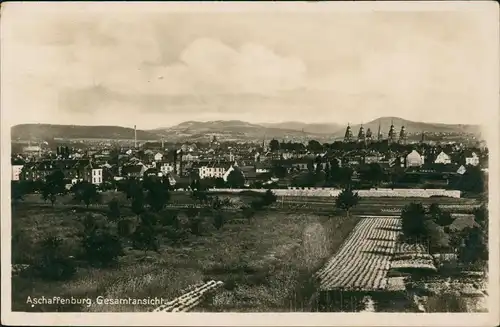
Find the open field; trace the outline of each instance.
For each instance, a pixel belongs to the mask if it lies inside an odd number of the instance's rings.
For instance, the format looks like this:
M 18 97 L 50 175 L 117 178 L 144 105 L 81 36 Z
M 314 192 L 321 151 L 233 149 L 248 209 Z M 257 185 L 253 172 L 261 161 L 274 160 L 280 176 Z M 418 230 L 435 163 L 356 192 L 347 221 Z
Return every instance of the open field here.
M 187 287 L 205 280 L 224 281 L 224 289 L 197 310 L 209 311 L 289 311 L 291 298 L 295 307 L 307 307 L 309 299 L 316 290 L 309 281 L 310 277 L 340 245 L 357 223 L 358 217 L 347 219 L 343 216 L 328 217 L 311 214 L 290 214 L 273 211 L 259 212 L 250 221 L 236 216 L 228 218 L 227 224 L 217 231 L 208 221 L 204 226 L 204 230 L 201 236 L 192 235 L 180 246 L 169 245 L 162 237 L 160 251 L 146 253 L 126 247 L 124 256 L 120 258 L 117 267 L 103 268 L 90 267 L 83 262 L 78 265 L 76 276 L 67 281 L 48 281 L 22 274 L 13 277 L 13 311 L 147 311 L 154 308 L 150 306 L 112 305 L 70 306 L 39 305 L 32 307 L 26 303 L 27 296 L 95 297 L 102 295 L 109 298 L 132 298 L 157 297 L 171 299 L 179 295 Z M 82 220 L 87 213 L 83 210 L 74 212 L 64 208 L 45 208 L 24 206 L 21 205 L 13 211 L 13 263 L 29 263 L 38 252 L 37 243 L 48 235 L 57 235 L 63 238 L 65 254 L 78 257 L 79 244 L 78 233 L 82 227 Z

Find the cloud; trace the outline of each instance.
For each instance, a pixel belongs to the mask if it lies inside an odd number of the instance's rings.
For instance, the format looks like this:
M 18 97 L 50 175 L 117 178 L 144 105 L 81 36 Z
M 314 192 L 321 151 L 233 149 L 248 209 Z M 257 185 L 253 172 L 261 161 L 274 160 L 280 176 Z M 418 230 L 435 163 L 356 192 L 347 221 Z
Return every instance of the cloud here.
M 354 13 L 320 14 L 314 13 L 278 14 L 240 13 L 210 15 L 202 14 L 158 14 L 118 13 L 114 15 L 74 10 L 70 12 L 51 10 L 52 14 L 37 12 L 27 15 L 25 9 L 2 30 L 2 105 L 16 121 L 34 120 L 73 123 L 72 115 L 77 115 L 80 123 L 128 124 L 131 119 L 148 120 L 150 125 L 163 124 L 150 118 L 160 119 L 164 115 L 167 119 L 192 120 L 203 114 L 210 119 L 242 119 L 245 114 L 255 121 L 289 119 L 347 121 L 372 119 L 380 115 L 398 115 L 408 118 L 420 116 L 426 120 L 469 120 L 471 106 L 479 116 L 487 109 L 485 83 L 492 60 L 481 60 L 489 43 L 476 18 L 464 19 L 471 16 L 440 13 Z M 451 107 L 456 111 L 453 115 L 448 114 Z

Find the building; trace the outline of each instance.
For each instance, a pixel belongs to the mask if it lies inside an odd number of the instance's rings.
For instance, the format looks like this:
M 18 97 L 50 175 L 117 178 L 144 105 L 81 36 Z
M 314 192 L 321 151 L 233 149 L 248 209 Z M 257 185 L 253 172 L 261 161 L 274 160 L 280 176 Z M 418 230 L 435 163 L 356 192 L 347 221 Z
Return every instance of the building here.
M 371 142 L 372 140 L 372 132 L 370 128 L 368 128 L 366 132 L 366 133 L 365 137 L 367 142 Z
M 407 143 L 407 133 L 404 126 L 402 126 L 400 132 L 399 139 L 399 143 L 404 145 L 405 144 Z
M 162 160 L 163 158 L 163 154 L 159 152 L 155 154 L 154 157 L 154 161 L 158 162 Z
M 99 185 L 103 183 L 103 169 L 95 164 L 96 163 L 89 162 L 89 164 L 85 167 L 84 178 L 86 181 L 95 185 Z
M 256 173 L 260 174 L 263 173 L 267 173 L 271 172 L 271 167 L 269 165 L 261 163 L 256 163 L 255 166 Z
M 227 163 L 213 163 L 208 165 L 204 165 L 198 168 L 198 172 L 200 179 L 209 178 L 224 178 L 225 175 L 230 168 L 231 166 Z
M 466 153 L 465 160 L 465 164 L 468 165 L 476 166 L 479 165 L 480 161 L 479 160 L 479 156 L 474 152 L 469 152 L 471 153 Z
M 137 164 L 135 165 L 128 165 L 123 167 L 121 171 L 121 175 L 128 178 L 142 178 L 146 169 L 147 169 L 145 165 L 141 164 Z
M 167 162 L 165 162 L 160 165 L 159 164 L 160 173 L 161 171 L 162 175 L 166 175 L 169 173 L 174 172 L 175 167 L 173 163 Z
M 424 163 L 424 156 L 419 154 L 415 149 L 406 156 L 406 167 L 419 167 L 423 165 Z
M 450 156 L 445 153 L 442 150 L 437 156 L 435 160 L 434 159 L 434 163 L 445 164 L 451 164 L 451 160 Z
M 361 125 L 359 129 L 358 136 L 358 142 L 363 142 L 367 139 L 365 139 L 365 134 L 363 126 Z
M 352 142 L 353 138 L 353 134 L 350 126 L 348 123 L 348 126 L 347 126 L 344 138 L 344 142 L 349 143 L 347 142 Z
M 19 159 L 13 159 L 11 162 L 11 180 L 14 181 L 19 181 L 22 170 L 25 163 L 23 160 Z
M 389 143 L 392 143 L 396 141 L 396 134 L 394 125 L 391 121 L 391 125 L 388 134 L 388 139 Z

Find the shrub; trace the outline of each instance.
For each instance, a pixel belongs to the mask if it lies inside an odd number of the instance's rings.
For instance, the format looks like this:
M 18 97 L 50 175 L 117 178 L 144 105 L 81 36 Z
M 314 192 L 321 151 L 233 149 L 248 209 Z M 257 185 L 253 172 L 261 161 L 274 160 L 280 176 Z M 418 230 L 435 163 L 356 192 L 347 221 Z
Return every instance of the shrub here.
M 190 232 L 194 235 L 201 235 L 202 231 L 202 226 L 203 218 L 199 215 L 194 216 L 188 217 L 189 225 Z
M 159 250 L 159 243 L 157 237 L 157 233 L 153 226 L 147 223 L 141 223 L 132 235 L 133 246 L 135 249 L 142 250 L 146 253 L 148 250 L 157 251 Z
M 220 229 L 222 228 L 225 222 L 225 218 L 222 212 L 218 211 L 214 213 L 213 218 L 214 219 L 213 224 L 215 228 L 219 230 Z
M 402 223 L 402 231 L 404 235 L 407 240 L 418 239 L 426 236 L 426 226 L 425 228 L 426 213 L 425 209 L 421 203 L 410 203 L 409 205 L 405 206 L 401 213 Z
M 117 222 L 117 231 L 119 236 L 127 238 L 131 236 L 133 232 L 133 225 L 134 225 L 133 221 L 132 221 L 128 219 L 124 219 Z
M 264 203 L 262 199 L 256 199 L 251 202 L 251 208 L 257 211 L 263 209 L 264 205 Z
M 263 204 L 267 206 L 272 204 L 276 202 L 277 201 L 277 197 L 269 188 L 265 193 L 263 197 Z
M 176 245 L 180 244 L 183 240 L 187 238 L 187 233 L 185 229 L 181 226 L 177 227 L 171 226 L 167 226 L 166 229 L 166 236 L 169 241 L 172 245 Z
M 165 211 L 160 214 L 159 223 L 163 226 L 173 226 L 177 228 L 178 228 L 180 223 L 178 218 L 179 212 L 178 210 L 169 210 Z
M 40 245 L 40 255 L 39 259 L 35 260 L 33 268 L 36 274 L 45 279 L 52 280 L 66 280 L 72 277 L 76 272 L 74 261 L 69 258 L 64 256 L 61 250 L 62 244 L 62 239 L 53 236 L 49 236 L 42 241 Z
M 241 209 L 244 218 L 248 219 L 252 218 L 255 214 L 255 210 L 252 208 L 248 207 L 244 207 Z
M 120 207 L 119 203 L 117 199 L 112 199 L 108 204 L 108 219 L 113 222 L 120 220 L 121 216 Z
M 115 263 L 115 262 L 119 256 L 123 255 L 123 250 L 121 242 L 117 235 L 111 234 L 107 229 L 96 229 L 82 239 L 82 244 L 84 251 L 84 256 L 90 264 L 104 266 Z

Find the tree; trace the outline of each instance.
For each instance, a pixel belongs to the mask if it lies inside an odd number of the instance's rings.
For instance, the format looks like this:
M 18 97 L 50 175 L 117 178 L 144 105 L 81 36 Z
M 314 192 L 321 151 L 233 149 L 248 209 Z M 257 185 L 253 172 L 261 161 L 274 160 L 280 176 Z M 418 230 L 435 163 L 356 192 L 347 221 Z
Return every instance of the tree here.
M 91 203 L 99 203 L 101 198 L 97 190 L 96 186 L 88 182 L 80 182 L 75 184 L 72 189 L 74 193 L 74 199 L 78 202 L 82 202 L 86 205 L 87 209 Z
M 218 230 L 222 228 L 225 222 L 225 218 L 222 212 L 218 210 L 216 210 L 213 215 L 213 219 L 214 219 L 213 223 L 214 227 Z
M 412 241 L 417 241 L 427 237 L 427 231 L 425 226 L 426 216 L 426 211 L 421 203 L 410 203 L 404 207 L 401 214 L 402 222 L 402 230 L 403 234 L 407 240 Z
M 50 174 L 46 177 L 46 184 L 50 189 L 52 194 L 62 194 L 66 193 L 66 191 L 64 179 L 65 178 L 64 173 L 60 170 L 56 170 Z
M 323 149 L 323 145 L 322 144 L 315 140 L 310 140 L 308 143 L 307 148 L 310 152 L 315 153 L 321 152 L 325 149 Z
M 381 166 L 377 163 L 370 163 L 367 167 L 367 169 L 362 172 L 361 176 L 363 180 L 371 182 L 374 185 L 378 186 L 383 179 L 384 177 L 384 172 Z
M 359 197 L 357 193 L 354 193 L 351 187 L 352 186 L 346 186 L 341 192 L 335 201 L 335 206 L 340 209 L 346 211 L 346 216 L 349 217 L 349 212 L 351 208 L 357 205 L 359 201 Z
M 19 182 L 11 182 L 11 199 L 13 204 L 17 204 L 19 201 L 23 200 L 26 190 L 24 186 L 26 184 L 23 184 Z
M 488 246 L 486 242 L 485 236 L 483 232 L 478 226 L 471 228 L 467 229 L 464 240 L 464 245 L 459 252 L 458 256 L 460 261 L 464 263 L 470 264 L 478 262 L 484 262 L 488 260 Z
M 134 214 L 139 215 L 144 212 L 144 198 L 142 197 L 133 198 L 133 199 L 131 203 L 131 209 Z
M 154 181 L 149 184 L 147 189 L 146 200 L 147 204 L 150 206 L 153 211 L 158 212 L 164 208 L 170 197 L 168 190 L 158 181 Z
M 263 198 L 263 204 L 267 206 L 272 204 L 276 202 L 277 200 L 277 196 L 269 189 L 264 193 Z
M 198 209 L 196 208 L 189 208 L 186 213 L 189 221 L 189 228 L 192 234 L 195 235 L 201 235 L 201 227 L 203 219 L 202 218 Z
M 123 250 L 122 245 L 118 236 L 113 234 L 106 228 L 95 228 L 82 238 L 82 244 L 84 251 L 84 255 L 89 262 L 93 265 L 106 266 L 116 262 L 116 259 L 123 254 Z
M 215 188 L 223 188 L 227 185 L 226 184 L 223 178 L 218 177 L 218 178 L 215 179 Z
M 34 265 L 34 269 L 42 278 L 52 280 L 67 280 L 75 274 L 76 270 L 73 260 L 72 260 L 63 254 L 62 247 L 63 242 L 61 238 L 54 236 L 48 236 L 40 242 L 39 259 L 35 260 Z
M 158 252 L 159 248 L 159 244 L 155 227 L 147 223 L 141 222 L 132 235 L 132 239 L 133 247 L 138 250 L 143 250 L 145 255 L 146 255 L 149 250 Z
M 229 174 L 227 178 L 227 184 L 232 188 L 240 188 L 244 186 L 245 182 L 245 178 L 242 172 L 238 169 L 233 169 Z
M 349 187 L 346 185 L 349 185 L 352 179 L 353 174 L 354 172 L 352 168 L 348 167 L 343 167 L 339 169 L 338 176 L 338 181 L 344 188 Z
M 278 141 L 274 139 L 272 139 L 269 144 L 269 147 L 272 152 L 275 152 L 279 150 L 280 149 L 280 145 L 279 141 Z
M 485 178 L 484 174 L 479 167 L 474 166 L 470 166 L 464 174 L 463 174 L 459 183 L 459 187 L 461 191 L 473 193 L 478 194 L 484 192 L 485 188 Z
M 110 221 L 119 221 L 121 217 L 120 207 L 119 203 L 117 199 L 113 199 L 109 201 L 108 206 L 108 217 Z

